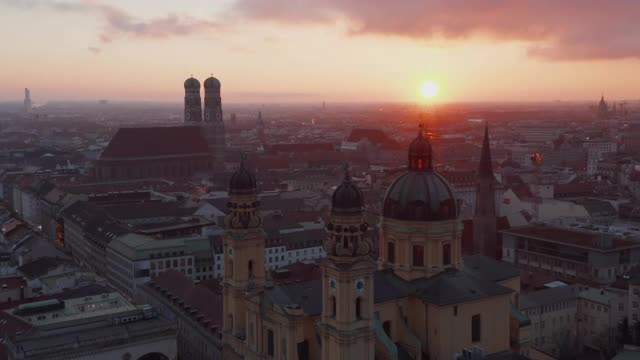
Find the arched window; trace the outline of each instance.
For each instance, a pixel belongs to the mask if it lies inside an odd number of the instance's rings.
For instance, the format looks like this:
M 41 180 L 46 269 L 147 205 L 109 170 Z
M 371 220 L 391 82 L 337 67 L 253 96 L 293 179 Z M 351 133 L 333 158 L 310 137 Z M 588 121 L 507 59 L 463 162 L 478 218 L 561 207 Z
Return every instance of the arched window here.
M 472 342 L 479 342 L 481 339 L 481 319 L 480 314 L 477 314 L 472 316 L 471 332 L 472 334 Z
M 253 262 L 251 259 L 248 263 L 248 273 L 249 279 L 253 278 Z
M 413 257 L 413 266 L 424 266 L 424 247 L 421 245 L 414 245 L 412 249 Z
M 274 334 L 273 330 L 269 329 L 267 329 L 267 354 L 271 357 L 273 357 L 275 352 L 274 338 Z
M 253 322 L 250 323 L 249 332 L 249 344 L 250 346 L 254 346 L 255 332 L 254 334 L 255 328 L 255 326 Z
M 389 263 L 395 263 L 395 246 L 394 242 L 391 242 L 391 241 L 387 243 L 387 258 Z
M 362 304 L 361 299 L 359 296 L 356 300 L 355 305 L 356 319 L 362 319 Z
M 391 321 L 388 320 L 383 322 L 383 329 L 385 333 L 388 337 L 391 337 Z
M 231 314 L 229 314 L 227 318 L 228 324 L 228 328 L 231 333 L 233 333 L 234 326 L 233 321 L 233 315 Z
M 449 244 L 444 244 L 442 248 L 442 262 L 444 266 L 452 264 L 451 263 L 451 245 Z
M 336 300 L 335 296 L 332 296 L 331 299 L 331 315 L 334 319 L 336 317 L 336 313 L 337 309 Z
M 283 337 L 281 341 L 281 350 L 280 348 L 281 358 L 282 360 L 286 360 L 287 358 L 287 353 L 286 338 Z

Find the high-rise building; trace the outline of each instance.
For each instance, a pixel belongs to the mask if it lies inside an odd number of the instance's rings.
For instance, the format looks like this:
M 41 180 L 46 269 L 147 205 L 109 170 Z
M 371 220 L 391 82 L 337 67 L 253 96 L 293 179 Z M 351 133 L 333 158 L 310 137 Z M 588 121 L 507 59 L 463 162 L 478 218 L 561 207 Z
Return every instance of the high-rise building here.
M 30 97 L 30 90 L 27 88 L 25 88 L 24 91 L 25 95 L 24 102 L 24 112 L 27 113 L 31 111 L 32 109 L 32 101 Z
M 473 219 L 473 241 L 474 253 L 494 258 L 498 258 L 497 237 L 497 221 L 495 197 L 496 185 L 498 184 L 493 172 L 488 130 L 488 123 L 485 129 L 480 161 L 477 176 L 476 204 Z
M 210 150 L 214 157 L 214 167 L 217 169 L 224 169 L 224 163 L 226 146 L 225 131 L 221 101 L 221 84 L 219 80 L 212 76 L 204 81 L 205 96 L 204 119 L 203 128 Z
M 202 111 L 200 91 L 200 82 L 196 79 L 191 77 L 184 82 L 185 94 L 184 105 L 185 103 L 184 114 L 184 120 L 186 124 L 193 125 L 200 125 L 202 122 Z

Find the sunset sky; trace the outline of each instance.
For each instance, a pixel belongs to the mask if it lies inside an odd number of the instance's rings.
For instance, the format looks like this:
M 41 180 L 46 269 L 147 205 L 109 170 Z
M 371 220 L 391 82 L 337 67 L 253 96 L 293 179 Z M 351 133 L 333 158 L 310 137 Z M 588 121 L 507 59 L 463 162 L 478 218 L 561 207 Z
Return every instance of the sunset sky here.
M 192 74 L 203 81 L 211 73 L 222 81 L 223 101 L 238 102 L 382 101 L 418 101 L 421 83 L 428 79 L 439 83 L 440 91 L 437 101 L 484 101 L 591 100 L 603 93 L 611 99 L 636 99 L 640 97 L 640 0 L 543 0 L 531 1 L 481 0 L 129 0 L 0 0 L 0 101 L 20 100 L 25 86 L 31 88 L 35 102 L 62 99 L 154 100 L 180 102 L 183 95 L 182 82 Z

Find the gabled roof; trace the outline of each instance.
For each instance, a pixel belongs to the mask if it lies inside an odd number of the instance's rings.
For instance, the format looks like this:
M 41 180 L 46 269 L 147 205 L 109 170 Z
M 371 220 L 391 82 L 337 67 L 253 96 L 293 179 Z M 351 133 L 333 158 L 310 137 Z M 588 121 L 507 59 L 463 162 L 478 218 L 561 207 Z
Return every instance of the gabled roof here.
M 190 155 L 197 154 L 208 154 L 209 150 L 207 142 L 200 128 L 196 126 L 181 126 L 177 127 L 157 127 L 135 128 L 120 128 L 113 137 L 109 144 L 100 157 L 101 160 L 168 156 Z

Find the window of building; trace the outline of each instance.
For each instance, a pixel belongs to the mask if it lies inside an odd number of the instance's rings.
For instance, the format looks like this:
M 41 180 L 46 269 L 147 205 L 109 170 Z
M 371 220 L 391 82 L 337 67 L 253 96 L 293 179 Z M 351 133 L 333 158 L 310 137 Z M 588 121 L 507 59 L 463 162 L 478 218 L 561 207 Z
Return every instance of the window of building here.
M 267 331 L 267 354 L 272 357 L 274 356 L 274 335 L 273 330 L 269 329 Z
M 390 338 L 391 338 L 391 321 L 388 320 L 383 322 L 383 329 L 386 335 Z
M 359 296 L 356 300 L 355 305 L 356 318 L 358 319 L 362 319 L 362 304 L 361 299 Z
M 472 342 L 479 342 L 481 338 L 481 321 L 480 314 L 477 314 L 472 316 L 471 327 L 472 338 Z
M 281 341 L 281 347 L 280 351 L 282 360 L 286 360 L 287 356 L 287 351 L 286 338 L 283 337 Z
M 336 304 L 336 300 L 335 296 L 332 296 L 331 301 L 331 315 L 334 319 L 336 316 L 337 309 Z
M 443 265 L 450 265 L 451 263 L 451 245 L 449 244 L 444 244 L 442 250 L 443 251 L 442 256 L 442 261 Z
M 387 258 L 389 263 L 395 263 L 395 244 L 392 242 L 388 242 L 387 245 Z
M 248 272 L 249 278 L 253 278 L 253 262 L 251 259 L 248 263 Z
M 632 305 L 633 309 L 638 309 L 639 305 L 638 301 L 633 301 Z
M 424 247 L 421 245 L 415 245 L 414 244 L 412 254 L 413 252 L 413 266 L 424 266 Z
M 453 315 L 456 316 L 458 315 L 458 307 L 459 306 L 455 305 L 453 307 Z

